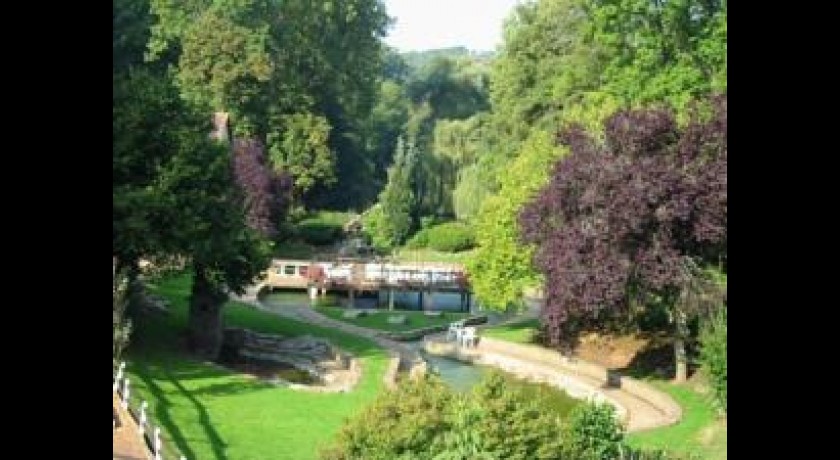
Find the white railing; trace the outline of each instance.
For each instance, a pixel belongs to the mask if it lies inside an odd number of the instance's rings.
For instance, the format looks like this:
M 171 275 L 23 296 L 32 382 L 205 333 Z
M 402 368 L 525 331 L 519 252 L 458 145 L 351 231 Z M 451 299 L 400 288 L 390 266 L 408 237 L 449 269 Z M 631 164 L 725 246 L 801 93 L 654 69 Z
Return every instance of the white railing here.
M 122 408 L 136 421 L 138 428 L 138 435 L 150 451 L 153 459 L 156 460 L 173 459 L 186 460 L 185 456 L 176 451 L 173 452 L 174 448 L 168 445 L 165 453 L 161 435 L 161 430 L 159 426 L 152 423 L 149 418 L 148 407 L 147 401 L 142 400 L 139 405 L 139 416 L 134 407 L 130 404 L 137 401 L 131 399 L 131 389 L 129 377 L 125 375 L 125 362 L 121 362 L 119 366 L 113 382 L 113 391 L 117 392 Z M 114 428 L 116 428 L 116 419 L 114 422 Z M 148 430 L 152 428 L 151 434 Z
M 364 281 L 374 281 L 392 283 L 408 282 L 428 284 L 447 283 L 455 283 L 460 282 L 464 275 L 463 268 L 449 267 L 423 267 L 407 265 L 384 263 L 362 263 L 362 269 Z M 283 277 L 291 277 L 306 278 L 299 270 L 312 264 L 320 267 L 327 281 L 347 281 L 353 278 L 353 268 L 360 264 L 354 263 L 340 263 L 293 261 L 276 259 L 272 263 L 271 270 L 274 276 Z M 287 267 L 293 267 L 293 273 L 289 274 L 284 273 Z

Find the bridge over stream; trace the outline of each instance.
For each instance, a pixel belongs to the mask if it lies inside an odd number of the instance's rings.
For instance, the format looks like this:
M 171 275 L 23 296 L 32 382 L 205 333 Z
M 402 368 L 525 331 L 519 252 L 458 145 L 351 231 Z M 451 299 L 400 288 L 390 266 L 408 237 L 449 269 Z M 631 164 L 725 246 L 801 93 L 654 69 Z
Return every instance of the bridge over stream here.
M 270 289 L 298 289 L 307 290 L 313 299 L 325 295 L 329 291 L 336 291 L 346 293 L 352 306 L 356 296 L 383 292 L 387 295 L 389 308 L 393 309 L 395 293 L 403 291 L 418 291 L 418 307 L 424 310 L 434 309 L 434 294 L 444 292 L 459 294 L 461 309 L 467 311 L 471 302 L 471 293 L 468 278 L 463 265 L 451 263 L 396 263 L 355 259 L 338 259 L 325 261 L 290 259 L 274 259 L 266 273 L 266 277 L 263 286 Z

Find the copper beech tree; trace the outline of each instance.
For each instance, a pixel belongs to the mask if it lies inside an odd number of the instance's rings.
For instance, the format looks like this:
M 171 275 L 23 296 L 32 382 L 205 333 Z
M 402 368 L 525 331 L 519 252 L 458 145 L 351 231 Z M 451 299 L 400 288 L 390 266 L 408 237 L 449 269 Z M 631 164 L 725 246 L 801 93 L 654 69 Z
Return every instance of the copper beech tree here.
M 533 201 L 522 208 L 520 219 L 523 241 L 536 244 L 535 263 L 546 276 L 546 305 L 543 313 L 550 344 L 560 346 L 573 337 L 570 326 L 575 318 L 590 318 L 602 312 L 613 314 L 628 313 L 630 304 L 649 305 L 655 300 L 666 305 L 675 328 L 674 339 L 678 381 L 687 377 L 685 346 L 688 318 L 705 304 L 721 302 L 704 272 L 711 264 L 725 269 L 727 224 L 727 103 L 725 95 L 712 99 L 709 110 L 694 110 L 687 125 L 681 130 L 671 112 L 657 109 L 619 111 L 607 119 L 604 126 L 604 140 L 600 142 L 575 125 L 561 131 L 557 140 L 570 148 L 572 154 L 556 164 L 549 183 Z

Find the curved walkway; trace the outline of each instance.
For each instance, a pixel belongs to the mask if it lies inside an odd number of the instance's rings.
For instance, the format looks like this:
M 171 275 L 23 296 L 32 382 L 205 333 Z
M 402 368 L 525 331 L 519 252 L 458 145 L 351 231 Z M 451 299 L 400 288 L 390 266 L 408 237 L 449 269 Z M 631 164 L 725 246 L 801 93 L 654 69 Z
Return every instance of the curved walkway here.
M 273 309 L 267 307 L 259 301 L 256 294 L 262 286 L 256 286 L 247 290 L 245 296 L 235 297 L 240 301 L 252 305 L 263 311 L 320 326 L 339 330 L 351 334 L 368 338 L 384 348 L 398 355 L 402 363 L 413 363 L 420 359 L 419 353 L 414 349 L 406 344 L 382 337 L 378 331 L 353 325 L 324 316 L 308 306 L 285 306 L 281 308 Z
M 584 398 L 590 397 L 613 404 L 626 424 L 629 433 L 674 424 L 682 417 L 682 409 L 671 397 L 642 382 L 623 376 L 617 378 L 617 385 L 608 385 L 608 369 L 590 363 L 566 357 L 555 351 L 536 346 L 518 344 L 485 337 L 480 338 L 478 346 L 471 348 L 457 347 L 442 336 L 427 336 L 425 343 L 428 352 L 497 367 L 526 379 L 545 382 L 566 389 L 573 397 Z
M 564 357 L 559 352 L 535 346 L 518 344 L 490 338 L 482 337 L 477 347 L 467 350 L 462 356 L 535 380 L 546 380 L 584 387 L 600 394 L 602 398 L 620 407 L 619 412 L 625 415 L 628 432 L 640 431 L 673 424 L 679 421 L 682 415 L 681 407 L 668 395 L 644 383 L 628 377 L 620 377 L 618 386 L 607 385 L 608 369 L 581 360 Z M 254 286 L 238 299 L 267 312 L 321 326 L 327 327 L 370 339 L 400 358 L 401 365 L 408 367 L 422 359 L 417 350 L 408 345 L 382 337 L 378 331 L 353 325 L 324 316 L 308 306 L 285 306 L 281 309 L 269 309 L 259 301 L 256 294 L 261 286 Z M 426 336 L 433 341 L 440 341 L 443 335 Z
M 136 422 L 126 409 L 123 409 L 120 398 L 115 390 L 113 393 L 113 408 L 119 419 L 120 426 L 113 429 L 113 460 L 150 460 L 152 456 L 145 442 L 139 435 L 139 429 Z

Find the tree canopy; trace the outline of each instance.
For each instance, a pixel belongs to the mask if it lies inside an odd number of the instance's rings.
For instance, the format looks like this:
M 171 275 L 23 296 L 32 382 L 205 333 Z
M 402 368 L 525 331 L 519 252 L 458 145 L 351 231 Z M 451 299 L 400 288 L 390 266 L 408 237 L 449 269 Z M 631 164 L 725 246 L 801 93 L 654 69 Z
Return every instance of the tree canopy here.
M 520 154 L 504 172 L 500 180 L 501 186 L 500 192 L 484 200 L 477 218 L 476 233 L 481 244 L 467 266 L 470 276 L 471 287 L 486 307 L 500 310 L 520 306 L 524 289 L 538 284 L 539 276 L 532 263 L 533 247 L 521 244 L 517 219 L 520 208 L 535 196 L 548 181 L 550 167 L 562 156 L 563 150 L 554 146 L 551 134 L 535 131 L 531 138 L 525 143 Z
M 175 74 L 183 98 L 212 110 L 229 113 L 235 136 L 259 140 L 271 154 L 274 163 L 293 167 L 297 197 L 310 193 L 312 201 L 326 201 L 346 206 L 375 192 L 359 186 L 364 183 L 354 179 L 372 169 L 377 146 L 368 142 L 371 109 L 375 103 L 382 57 L 382 42 L 388 20 L 381 2 L 373 0 L 327 0 L 316 5 L 304 0 L 276 1 L 254 0 L 231 2 L 216 0 L 195 1 L 151 0 L 152 23 L 148 57 L 152 60 L 173 57 Z M 341 193 L 332 193 L 333 187 L 345 190 Z M 349 189 L 360 193 L 345 193 Z

